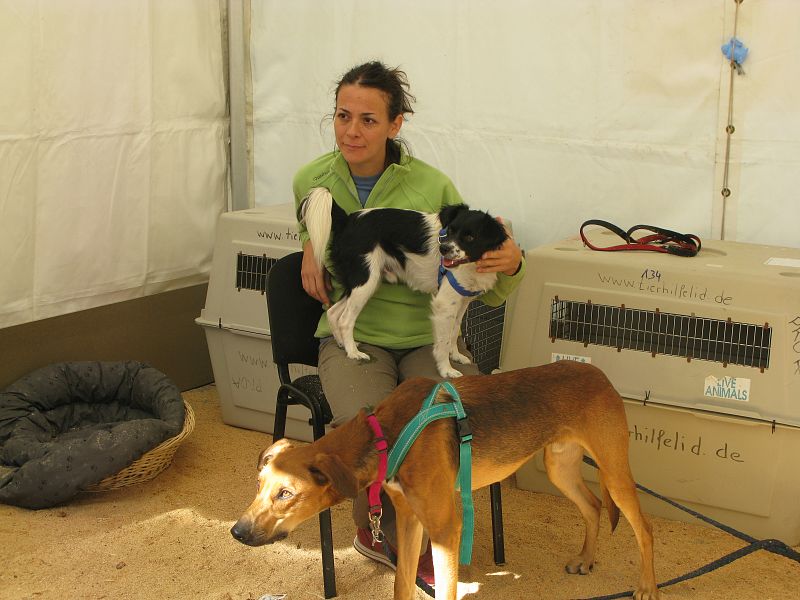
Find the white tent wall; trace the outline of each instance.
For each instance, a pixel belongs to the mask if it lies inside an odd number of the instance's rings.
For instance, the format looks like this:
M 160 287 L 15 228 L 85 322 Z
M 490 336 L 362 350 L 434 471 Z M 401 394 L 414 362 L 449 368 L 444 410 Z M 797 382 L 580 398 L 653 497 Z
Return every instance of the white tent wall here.
M 730 68 L 719 47 L 732 36 L 736 0 L 566 1 L 411 0 L 402 4 L 348 0 L 334 2 L 260 0 L 252 3 L 251 53 L 253 85 L 253 181 L 255 204 L 268 205 L 291 201 L 291 177 L 301 165 L 335 146 L 331 126 L 323 117 L 332 113 L 334 83 L 350 66 L 376 58 L 407 71 L 418 103 L 400 134 L 409 142 L 413 154 L 449 174 L 468 203 L 514 220 L 515 235 L 524 248 L 576 234 L 583 219 L 603 218 L 627 227 L 641 222 L 713 237 L 735 240 L 797 246 L 800 242 L 794 231 L 800 211 L 792 197 L 792 183 L 798 172 L 800 133 L 799 85 L 791 76 L 800 51 L 800 3 L 789 0 L 748 0 L 739 7 L 738 36 L 752 49 L 743 76 L 736 76 L 734 95 L 734 135 L 728 184 L 733 193 L 723 206 L 721 197 Z
M 207 282 L 217 217 L 227 206 L 228 124 L 224 60 L 225 9 L 219 0 L 117 0 L 113 2 L 46 0 L 35 2 L 1 0 L 0 5 L 0 80 L 4 81 L 0 107 L 0 328 Z

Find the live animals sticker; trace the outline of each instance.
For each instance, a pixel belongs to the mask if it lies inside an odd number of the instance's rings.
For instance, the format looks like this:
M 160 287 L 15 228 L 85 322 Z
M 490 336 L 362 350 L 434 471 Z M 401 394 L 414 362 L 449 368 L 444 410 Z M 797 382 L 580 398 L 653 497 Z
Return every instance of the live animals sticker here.
M 591 363 L 592 361 L 590 356 L 584 356 L 567 354 L 557 353 L 551 353 L 551 362 L 556 362 L 562 360 L 568 360 L 578 362 L 587 363 Z
M 747 378 L 741 378 L 727 376 L 720 378 L 711 375 L 705 378 L 704 387 L 704 396 L 706 397 L 736 400 L 745 402 L 750 400 L 750 386 L 751 380 Z

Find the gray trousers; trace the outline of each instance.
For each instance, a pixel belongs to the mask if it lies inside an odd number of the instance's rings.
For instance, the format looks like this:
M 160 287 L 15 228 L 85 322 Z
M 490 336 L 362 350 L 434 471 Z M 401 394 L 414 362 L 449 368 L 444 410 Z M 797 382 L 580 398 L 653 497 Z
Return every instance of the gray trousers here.
M 333 428 L 347 421 L 356 415 L 361 408 L 376 405 L 404 380 L 419 376 L 430 378 L 438 382 L 443 380 L 436 368 L 431 345 L 407 350 L 392 350 L 364 343 L 359 343 L 359 348 L 372 358 L 368 361 L 356 361 L 348 358 L 344 350 L 338 346 L 333 338 L 325 338 L 320 344 L 318 369 L 323 388 L 334 417 L 332 424 Z M 381 527 L 389 543 L 397 548 L 394 510 L 388 497 L 382 491 L 381 498 L 383 509 Z M 369 528 L 367 492 L 363 492 L 353 501 L 353 518 L 358 528 Z M 479 374 L 477 365 L 455 365 L 457 369 L 466 375 Z M 464 347 L 463 340 L 459 339 L 459 348 L 463 354 L 470 356 Z M 427 536 L 423 536 L 423 549 L 427 545 Z

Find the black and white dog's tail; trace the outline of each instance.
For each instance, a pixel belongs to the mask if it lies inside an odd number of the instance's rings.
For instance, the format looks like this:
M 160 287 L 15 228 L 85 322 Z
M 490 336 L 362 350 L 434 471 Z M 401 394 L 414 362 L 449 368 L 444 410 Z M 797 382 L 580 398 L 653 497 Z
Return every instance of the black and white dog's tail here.
M 338 206 L 327 188 L 317 187 L 311 189 L 302 202 L 300 208 L 301 221 L 305 224 L 314 252 L 317 264 L 321 269 L 330 238 L 332 230 L 338 230 L 342 228 L 347 218 L 346 213 Z

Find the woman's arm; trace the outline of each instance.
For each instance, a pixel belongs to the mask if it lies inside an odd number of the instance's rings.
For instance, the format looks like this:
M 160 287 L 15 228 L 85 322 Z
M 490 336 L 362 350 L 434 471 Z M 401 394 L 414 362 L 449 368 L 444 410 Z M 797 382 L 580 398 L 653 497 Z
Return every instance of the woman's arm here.
M 330 280 L 330 275 L 323 265 L 321 271 L 315 259 L 314 250 L 310 240 L 303 243 L 303 257 L 301 271 L 302 285 L 307 294 L 319 301 L 325 306 L 331 304 L 327 293 L 333 290 Z

